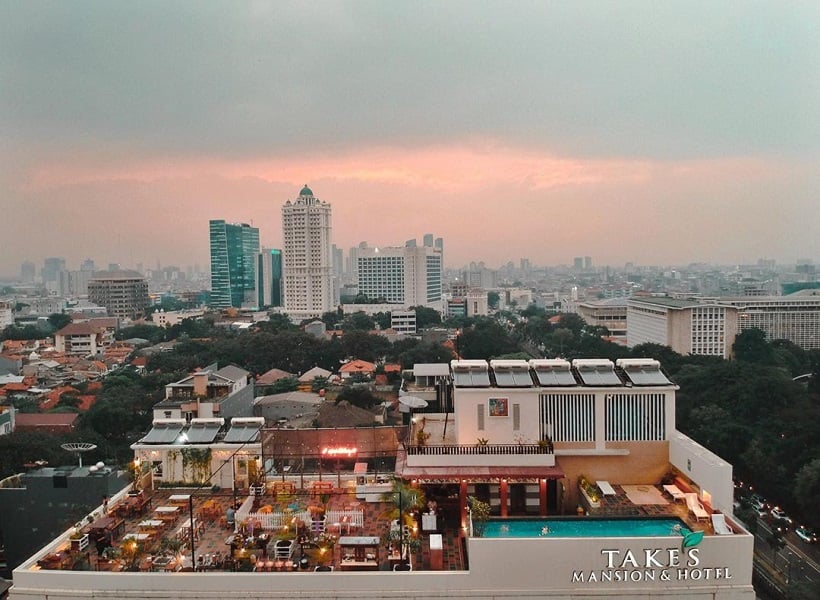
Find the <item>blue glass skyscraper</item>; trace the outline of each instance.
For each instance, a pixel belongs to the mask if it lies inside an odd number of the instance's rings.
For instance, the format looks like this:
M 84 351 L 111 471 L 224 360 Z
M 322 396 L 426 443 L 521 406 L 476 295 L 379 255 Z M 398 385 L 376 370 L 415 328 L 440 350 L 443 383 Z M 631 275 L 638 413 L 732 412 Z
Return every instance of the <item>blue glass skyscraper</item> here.
M 256 262 L 259 251 L 259 229 L 243 223 L 230 224 L 222 220 L 210 220 L 211 290 L 211 298 L 210 305 L 215 308 L 223 308 L 249 306 L 256 306 Z

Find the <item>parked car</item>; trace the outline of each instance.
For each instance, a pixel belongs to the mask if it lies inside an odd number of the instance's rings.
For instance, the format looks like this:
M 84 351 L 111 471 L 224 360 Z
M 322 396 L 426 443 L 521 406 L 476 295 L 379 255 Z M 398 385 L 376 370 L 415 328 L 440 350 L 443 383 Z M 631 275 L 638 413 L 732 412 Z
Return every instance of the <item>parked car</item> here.
M 795 529 L 795 534 L 804 542 L 812 544 L 817 542 L 817 535 L 814 530 L 808 527 L 804 526 L 800 526 Z

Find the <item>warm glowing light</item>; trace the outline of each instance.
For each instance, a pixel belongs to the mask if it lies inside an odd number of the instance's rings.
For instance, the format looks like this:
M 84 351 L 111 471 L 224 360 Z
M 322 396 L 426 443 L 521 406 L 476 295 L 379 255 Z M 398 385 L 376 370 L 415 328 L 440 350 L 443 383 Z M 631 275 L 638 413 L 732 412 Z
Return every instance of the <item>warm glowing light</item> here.
M 326 456 L 346 456 L 351 457 L 356 455 L 358 450 L 354 447 L 332 447 L 328 448 L 324 448 L 321 453 Z

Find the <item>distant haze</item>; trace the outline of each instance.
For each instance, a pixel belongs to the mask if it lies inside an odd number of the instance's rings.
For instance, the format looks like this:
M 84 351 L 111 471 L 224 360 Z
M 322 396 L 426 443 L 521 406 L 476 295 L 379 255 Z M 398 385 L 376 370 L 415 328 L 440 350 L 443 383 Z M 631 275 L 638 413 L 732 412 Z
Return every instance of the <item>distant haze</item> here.
M 307 183 L 319 198 L 333 204 L 333 243 L 346 250 L 364 240 L 376 245 L 398 245 L 429 232 L 444 238 L 447 266 L 482 260 L 491 267 L 526 256 L 535 264 L 571 263 L 573 256 L 590 255 L 596 264 L 738 263 L 765 257 L 784 262 L 800 257 L 820 258 L 820 2 L 384 2 L 38 2 L 0 2 L 0 274 L 17 275 L 22 261 L 63 255 L 72 269 L 88 256 L 104 267 L 109 262 L 208 266 L 208 219 L 253 222 L 265 246 L 281 247 L 281 205 Z

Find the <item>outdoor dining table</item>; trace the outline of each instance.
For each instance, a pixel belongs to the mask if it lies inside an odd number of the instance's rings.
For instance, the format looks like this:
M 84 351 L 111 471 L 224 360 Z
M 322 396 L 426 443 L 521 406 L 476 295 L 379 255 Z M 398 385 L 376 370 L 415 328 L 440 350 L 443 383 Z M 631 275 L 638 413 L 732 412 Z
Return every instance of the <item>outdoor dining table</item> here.
M 155 509 L 155 514 L 157 518 L 165 522 L 171 523 L 171 522 L 175 521 L 180 511 L 178 506 L 160 506 Z
M 129 533 L 123 536 L 123 541 L 133 540 L 138 542 L 150 540 L 152 536 L 150 533 L 146 533 Z
M 184 505 L 188 503 L 191 497 L 191 494 L 175 494 L 168 497 L 168 502 L 173 505 Z
M 103 534 L 109 534 L 113 538 L 118 537 L 124 529 L 124 520 L 117 517 L 100 517 L 82 530 L 86 533 L 89 533 L 93 538 Z
M 149 520 L 144 520 L 137 524 L 140 530 L 153 530 L 162 528 L 164 526 L 164 522 L 159 519 L 147 519 Z

